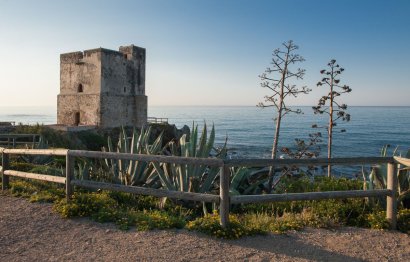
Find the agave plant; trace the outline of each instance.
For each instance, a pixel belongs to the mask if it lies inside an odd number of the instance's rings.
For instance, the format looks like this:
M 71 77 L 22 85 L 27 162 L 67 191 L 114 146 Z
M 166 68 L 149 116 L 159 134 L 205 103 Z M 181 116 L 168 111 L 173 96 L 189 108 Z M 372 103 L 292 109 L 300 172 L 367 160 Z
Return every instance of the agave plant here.
M 104 163 L 106 168 L 109 170 L 113 177 L 114 181 L 127 185 L 138 186 L 155 186 L 156 178 L 152 171 L 153 169 L 150 163 L 142 161 L 105 159 Z M 108 152 L 155 155 L 159 154 L 162 150 L 162 142 L 163 132 L 158 136 L 152 144 L 149 144 L 149 140 L 151 133 L 151 126 L 146 130 L 142 127 L 140 134 L 134 127 L 132 136 L 130 142 L 127 136 L 126 132 L 123 127 L 120 133 L 119 140 L 116 149 L 114 149 L 112 141 L 110 137 L 108 139 L 108 149 L 103 148 L 103 151 Z
M 90 162 L 88 159 L 82 159 L 79 161 L 77 161 L 77 166 L 78 168 L 74 170 L 74 176 L 76 179 L 83 180 L 90 180 L 90 172 L 92 169 Z
M 22 155 L 21 158 L 24 161 L 28 163 L 36 164 L 41 165 L 47 165 L 53 162 L 54 161 L 53 157 L 49 156 L 45 156 L 39 155 L 40 156 L 26 155 Z M 26 144 L 26 148 L 28 149 L 47 149 L 49 148 L 48 143 L 44 138 L 43 136 L 40 136 L 38 143 L 33 143 L 31 147 L 32 148 L 29 148 Z
M 398 163 L 397 173 L 398 181 L 398 200 L 400 204 L 401 202 L 405 208 L 410 208 L 410 150 L 408 150 L 403 159 L 398 153 L 397 146 L 392 154 Z M 386 188 L 387 184 L 387 164 L 380 164 L 372 167 L 370 174 L 368 175 L 368 179 L 366 179 L 366 174 L 364 173 L 365 182 L 364 185 L 365 189 L 382 189 Z M 382 148 L 381 152 L 381 156 L 384 157 L 388 156 L 388 150 L 389 146 L 387 145 Z M 384 203 L 384 199 L 380 202 Z
M 394 157 L 397 162 L 399 163 L 398 166 L 397 172 L 398 180 L 398 191 L 399 195 L 398 197 L 398 201 L 401 201 L 404 207 L 406 208 L 410 208 L 410 150 L 408 150 L 404 158 L 396 156 Z
M 218 176 L 219 171 L 219 167 L 209 167 L 205 165 L 191 165 L 181 164 L 153 163 L 154 167 L 163 187 L 169 190 L 187 192 L 197 192 L 201 193 L 210 192 L 215 188 L 215 182 Z M 171 141 L 168 145 L 171 155 L 175 156 L 205 158 L 210 157 L 214 148 L 215 130 L 213 125 L 208 139 L 206 122 L 205 124 L 198 142 L 198 125 L 193 124 L 192 130 L 188 141 L 187 136 L 183 135 L 180 139 L 178 145 L 175 141 Z M 219 151 L 215 152 L 215 156 L 219 158 L 224 158 L 226 155 L 226 143 Z
M 230 192 L 231 195 L 251 195 L 260 193 L 264 187 L 264 185 L 268 180 L 267 176 L 261 178 L 261 173 L 259 169 L 255 171 L 251 169 L 242 167 L 236 168 L 232 167 L 230 170 L 231 175 Z

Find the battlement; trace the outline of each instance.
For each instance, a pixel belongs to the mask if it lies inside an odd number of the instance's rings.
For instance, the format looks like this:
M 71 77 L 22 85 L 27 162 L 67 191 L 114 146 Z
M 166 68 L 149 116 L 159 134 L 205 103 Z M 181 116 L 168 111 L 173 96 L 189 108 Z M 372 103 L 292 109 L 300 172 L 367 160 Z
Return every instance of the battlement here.
M 129 45 L 131 46 L 120 46 L 119 48 L 119 52 L 120 52 L 124 55 L 126 55 L 126 58 L 131 59 L 140 59 L 145 60 L 146 51 L 145 48 L 138 47 L 133 45 Z
M 94 54 L 99 54 L 112 55 L 124 58 L 128 60 L 140 60 L 144 61 L 145 59 L 146 52 L 145 48 L 143 48 L 133 45 L 128 46 L 120 46 L 119 51 L 103 48 L 97 48 L 80 51 L 66 53 L 60 54 L 60 61 L 63 63 L 75 63 L 84 58 L 90 57 Z
M 71 52 L 69 53 L 60 54 L 60 62 L 63 63 L 74 63 L 79 60 L 83 58 L 84 55 L 83 52 L 79 51 L 75 52 Z

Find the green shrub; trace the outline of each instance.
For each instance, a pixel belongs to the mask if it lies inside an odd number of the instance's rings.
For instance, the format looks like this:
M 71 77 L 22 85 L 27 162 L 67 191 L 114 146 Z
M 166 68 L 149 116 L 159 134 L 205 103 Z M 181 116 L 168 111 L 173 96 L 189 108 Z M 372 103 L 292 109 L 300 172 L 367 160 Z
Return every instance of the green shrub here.
M 289 230 L 298 230 L 302 229 L 305 225 L 302 216 L 299 214 L 286 213 L 280 217 L 273 216 L 266 213 L 257 213 L 255 214 L 247 214 L 243 216 L 242 222 L 245 227 L 255 232 L 266 232 L 279 233 L 283 233 Z
M 410 232 L 410 209 L 402 209 L 398 211 L 397 229 L 401 231 L 409 234 Z
M 64 217 L 88 217 L 99 222 L 115 222 L 120 229 L 125 230 L 135 226 L 137 230 L 144 230 L 174 228 L 182 228 L 185 224 L 187 229 L 201 232 L 221 238 L 233 239 L 245 236 L 270 232 L 275 233 L 281 233 L 291 230 L 298 230 L 306 226 L 317 227 L 332 227 L 336 225 L 342 225 L 361 226 L 382 229 L 390 227 L 384 212 L 379 206 L 370 206 L 365 199 L 351 199 L 311 201 L 302 201 L 249 205 L 236 209 L 239 214 L 230 214 L 230 225 L 224 230 L 219 223 L 219 216 L 216 212 L 197 218 L 201 211 L 187 209 L 172 202 L 168 201 L 161 211 L 157 209 L 161 202 L 157 197 L 136 195 L 128 193 L 103 191 L 95 192 L 90 192 L 84 189 L 79 189 L 74 194 L 72 199 L 68 204 L 65 198 L 64 186 L 54 183 L 16 178 L 11 178 L 10 185 L 10 191 L 12 195 L 29 198 L 33 202 L 54 202 L 54 209 Z M 333 181 L 325 179 L 319 181 L 319 186 L 324 186 L 335 189 L 344 188 L 353 189 L 357 186 L 356 182 L 350 182 L 345 180 Z M 399 230 L 410 233 L 410 209 L 399 210 L 397 225 Z M 42 168 L 49 173 L 47 167 L 39 167 L 35 166 L 32 170 L 38 171 Z M 292 190 L 297 190 L 294 186 Z
M 138 210 L 153 209 L 157 208 L 159 203 L 158 198 L 151 196 L 137 195 L 129 193 L 111 191 L 106 193 L 110 196 L 110 198 L 114 199 L 120 207 L 127 208 L 125 207 L 130 207 L 138 209 Z
M 41 165 L 39 165 L 37 166 L 28 171 L 32 173 L 33 173 L 49 175 L 54 176 L 65 176 L 65 173 L 63 169 L 56 168 L 48 166 Z
M 110 207 L 105 206 L 101 206 L 97 211 L 91 214 L 91 218 L 96 221 L 102 223 L 111 222 L 115 222 L 121 217 L 121 213 L 118 209 Z
M 328 220 L 335 224 L 348 225 L 354 226 L 359 224 L 360 222 L 363 226 L 364 220 L 363 215 L 367 214 L 369 209 L 364 199 L 331 199 L 327 200 L 312 201 L 309 206 L 309 209 L 317 216 Z
M 197 231 L 220 238 L 232 239 L 236 239 L 244 236 L 267 233 L 265 231 L 255 227 L 247 227 L 242 223 L 240 221 L 238 217 L 234 215 L 229 215 L 230 223 L 226 228 L 222 228 L 219 222 L 220 218 L 218 214 L 215 212 L 212 214 L 208 214 L 203 217 L 198 218 L 190 222 L 186 225 L 187 229 Z
M 39 181 L 29 181 L 22 179 L 13 179 L 10 182 L 10 191 L 13 196 L 29 198 L 30 202 L 46 202 L 51 203 L 61 199 L 65 197 L 65 192 L 63 186 L 47 182 Z
M 153 210 L 155 211 L 139 210 L 148 204 L 152 206 L 152 201 L 151 197 L 136 196 L 126 193 L 117 193 L 104 191 L 90 193 L 86 192 L 74 194 L 70 203 L 63 199 L 55 203 L 54 210 L 61 214 L 61 216 L 66 218 L 73 217 L 90 217 L 94 220 L 101 223 L 108 222 L 115 222 L 120 229 L 127 230 L 132 226 L 136 226 L 138 230 L 162 229 L 171 228 L 183 228 L 185 224 L 185 220 L 181 216 L 177 216 L 164 211 Z M 144 205 L 137 205 L 142 202 Z
M 28 172 L 34 168 L 38 166 L 36 165 L 31 163 L 21 162 L 11 162 L 10 164 L 10 168 L 11 170 L 15 170 L 24 172 Z
M 75 217 L 91 217 L 102 210 L 109 208 L 112 209 L 118 209 L 118 204 L 114 199 L 110 198 L 108 194 L 105 192 L 100 193 L 96 192 L 90 193 L 79 193 L 75 192 L 73 196 L 71 201 L 67 203 L 66 199 L 63 199 L 54 205 L 54 210 L 61 214 L 64 218 Z
M 49 203 L 53 203 L 56 201 L 61 199 L 61 196 L 57 195 L 52 192 L 48 191 L 40 191 L 40 192 L 32 194 L 29 199 L 30 202 L 38 202 Z
M 10 191 L 13 196 L 29 197 L 34 193 L 38 192 L 39 191 L 39 187 L 35 186 L 35 184 L 29 182 L 24 180 L 21 180 L 13 179 L 13 181 L 10 181 Z
M 297 177 L 291 176 L 286 176 L 288 177 L 283 177 L 275 189 L 275 193 L 298 193 L 309 192 L 332 191 L 357 190 L 361 190 L 363 186 L 363 182 L 356 179 L 338 178 L 321 176 L 317 176 L 313 178 L 306 176 Z
M 300 201 L 254 204 L 246 205 L 239 209 L 239 212 L 264 214 L 275 217 L 281 217 L 285 214 L 291 213 L 294 214 L 309 214 L 311 220 L 309 226 L 326 226 L 339 225 L 364 226 L 368 225 L 367 221 L 367 214 L 371 213 L 372 208 L 378 208 L 378 206 L 370 206 L 367 200 L 361 199 L 334 199 L 315 201 Z M 312 178 L 305 176 L 300 177 L 284 177 L 278 185 L 276 189 L 276 193 L 299 193 L 308 192 L 331 191 L 359 190 L 362 186 L 362 182 L 354 179 L 319 177 Z
M 102 136 L 91 131 L 80 131 L 82 132 L 77 132 L 76 134 L 78 138 L 85 147 L 89 150 L 96 151 L 100 151 L 102 147 L 104 147 L 106 144 L 105 138 Z
M 141 231 L 155 229 L 183 228 L 186 224 L 185 220 L 181 217 L 174 216 L 166 212 L 157 210 L 151 211 L 144 211 L 136 212 L 134 216 L 136 226 L 137 230 Z
M 386 218 L 386 212 L 384 211 L 378 211 L 368 214 L 367 219 L 368 224 L 370 228 L 375 229 L 385 229 L 389 228 L 390 225 Z

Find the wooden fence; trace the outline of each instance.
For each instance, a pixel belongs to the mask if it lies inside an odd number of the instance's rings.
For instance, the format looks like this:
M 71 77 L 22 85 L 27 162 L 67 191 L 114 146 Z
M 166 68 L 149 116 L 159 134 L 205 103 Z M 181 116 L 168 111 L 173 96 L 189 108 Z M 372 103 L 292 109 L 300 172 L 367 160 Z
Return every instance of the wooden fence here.
M 36 134 L 0 134 L 0 145 L 4 146 L 8 148 L 16 148 L 16 146 L 21 145 L 26 145 L 33 146 L 37 143 L 38 143 L 40 139 L 40 135 Z
M 172 198 L 192 201 L 211 202 L 219 204 L 220 212 L 220 222 L 223 227 L 227 227 L 229 220 L 230 204 L 288 201 L 314 200 L 344 198 L 386 197 L 387 203 L 386 215 L 392 229 L 396 229 L 397 205 L 396 191 L 398 186 L 397 175 L 397 164 L 393 157 L 376 157 L 304 159 L 248 159 L 224 160 L 213 158 L 198 158 L 132 154 L 90 151 L 59 149 L 36 150 L 32 149 L 10 149 L 0 148 L 2 156 L 2 190 L 9 188 L 9 176 L 13 176 L 66 184 L 66 195 L 68 202 L 73 194 L 73 186 L 95 189 L 103 189 L 138 194 Z M 280 194 L 246 195 L 229 196 L 230 180 L 230 167 L 238 166 L 259 167 L 273 166 L 278 167 L 289 166 L 336 165 L 381 164 L 387 162 L 387 189 L 370 190 L 336 191 Z M 74 180 L 74 167 L 75 157 L 100 158 L 130 160 L 189 165 L 205 165 L 211 167 L 218 167 L 220 171 L 220 190 L 219 195 L 165 190 L 98 182 L 86 180 Z M 33 155 L 66 156 L 66 172 L 65 177 L 60 177 L 9 170 L 9 155 Z
M 167 124 L 168 122 L 168 118 L 162 118 L 152 117 L 148 117 L 147 120 L 148 123 L 158 123 Z

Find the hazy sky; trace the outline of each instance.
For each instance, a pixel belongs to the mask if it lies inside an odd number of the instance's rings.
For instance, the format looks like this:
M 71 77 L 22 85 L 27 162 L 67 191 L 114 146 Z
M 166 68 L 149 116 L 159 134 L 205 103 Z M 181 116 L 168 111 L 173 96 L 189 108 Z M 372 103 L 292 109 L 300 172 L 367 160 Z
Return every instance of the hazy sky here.
M 267 91 L 259 86 L 258 76 L 269 65 L 272 50 L 280 46 L 282 42 L 292 39 L 300 46 L 299 52 L 306 60 L 301 66 L 307 70 L 305 79 L 297 83 L 314 88 L 314 92 L 293 102 L 300 105 L 313 105 L 325 91 L 316 87 L 315 83 L 320 79 L 319 71 L 333 57 L 346 69 L 341 82 L 350 85 L 354 91 L 342 99 L 349 105 L 410 105 L 410 1 L 374 1 L 355 0 L 323 1 L 308 0 L 290 1 L 201 1 L 197 0 L 185 1 L 147 1 L 40 1 L 0 0 L 0 106 L 46 105 L 56 105 L 56 97 L 59 91 L 59 53 L 103 47 L 118 50 L 118 46 L 133 44 L 147 49 L 147 70 L 146 91 L 150 105 L 256 105 Z

